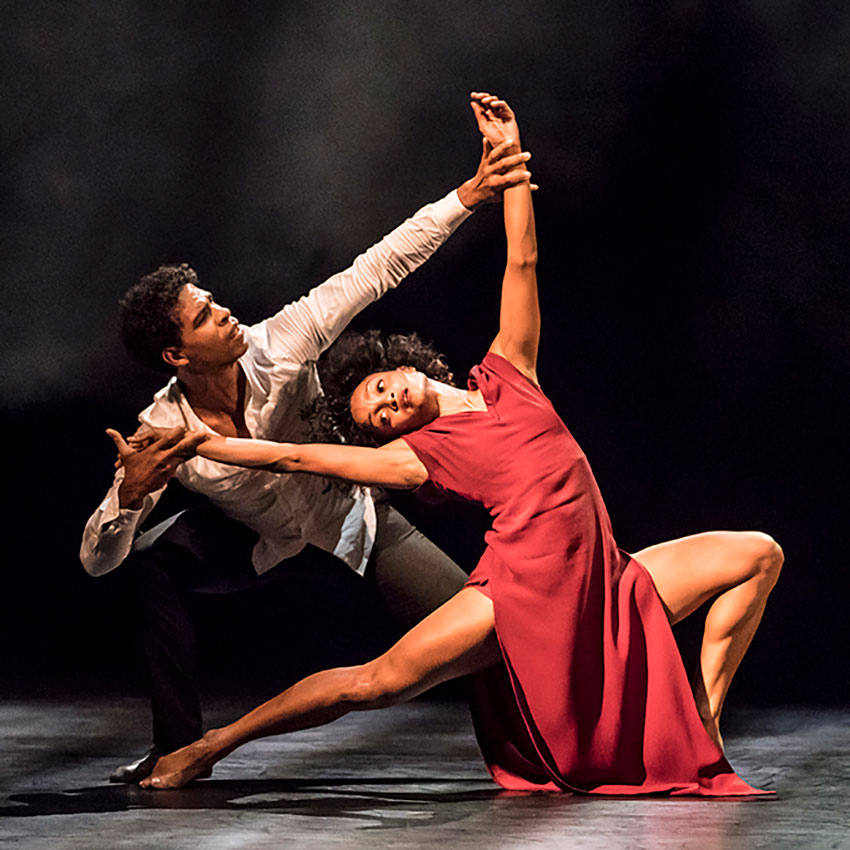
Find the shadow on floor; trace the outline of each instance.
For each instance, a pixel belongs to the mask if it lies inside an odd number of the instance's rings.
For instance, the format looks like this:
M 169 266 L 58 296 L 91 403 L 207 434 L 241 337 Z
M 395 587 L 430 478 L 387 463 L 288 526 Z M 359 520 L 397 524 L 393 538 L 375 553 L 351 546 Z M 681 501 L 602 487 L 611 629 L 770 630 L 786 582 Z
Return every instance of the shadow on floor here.
M 0 817 L 30 817 L 50 815 L 91 814 L 145 809 L 174 810 L 256 810 L 284 812 L 325 817 L 340 816 L 350 818 L 360 810 L 390 809 L 394 806 L 408 807 L 418 803 L 461 803 L 483 801 L 506 796 L 523 796 L 525 792 L 508 792 L 497 788 L 481 789 L 481 779 L 409 778 L 312 779 L 209 780 L 196 783 L 187 788 L 171 791 L 150 791 L 131 785 L 102 785 L 57 792 L 32 792 L 9 795 L 7 799 L 18 805 L 0 807 Z M 438 785 L 440 790 L 422 791 L 422 786 Z M 405 786 L 420 789 L 404 791 Z M 478 787 L 464 790 L 469 785 Z
M 481 779 L 450 779 L 418 776 L 414 778 L 265 779 L 247 780 L 210 780 L 198 782 L 186 788 L 172 791 L 152 791 L 129 785 L 102 785 L 59 792 L 32 792 L 9 795 L 8 800 L 19 805 L 0 807 L 0 817 L 30 817 L 50 815 L 90 814 L 136 810 L 203 810 L 240 811 L 255 810 L 320 817 L 373 817 L 377 807 L 390 818 L 394 809 L 399 809 L 399 816 L 410 817 L 411 806 L 454 803 L 472 803 L 511 797 L 533 797 L 538 801 L 557 801 L 559 806 L 579 804 L 600 799 L 605 795 L 593 796 L 512 791 L 495 788 L 481 788 Z M 672 798 L 665 796 L 641 795 L 630 799 L 645 799 L 649 796 L 669 804 L 699 800 L 716 801 L 727 798 Z M 775 798 L 748 798 L 745 802 L 765 802 Z M 438 786 L 431 790 L 422 790 L 429 785 Z M 741 797 L 728 798 L 741 803 Z M 407 786 L 418 790 L 405 790 Z

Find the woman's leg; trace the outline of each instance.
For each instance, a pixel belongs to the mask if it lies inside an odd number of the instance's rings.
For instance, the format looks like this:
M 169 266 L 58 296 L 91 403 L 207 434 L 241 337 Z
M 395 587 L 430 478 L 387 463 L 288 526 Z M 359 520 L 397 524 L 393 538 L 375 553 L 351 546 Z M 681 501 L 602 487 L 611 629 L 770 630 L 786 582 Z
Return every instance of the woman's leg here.
M 258 738 L 326 724 L 351 711 L 382 708 L 408 700 L 441 682 L 484 669 L 500 661 L 501 654 L 495 634 L 492 601 L 474 588 L 465 588 L 411 630 L 389 650 L 375 660 L 359 666 L 326 670 L 307 677 L 226 727 L 211 730 L 198 741 L 159 760 L 150 778 L 143 783 L 143 787 L 172 788 L 184 785 L 242 744 Z
M 759 532 L 735 532 L 718 531 L 698 534 L 649 547 L 633 555 L 651 575 L 671 623 L 682 620 L 711 598 L 716 596 L 706 616 L 699 666 L 693 681 L 694 696 L 705 727 L 714 740 L 722 746 L 719 730 L 719 718 L 730 683 L 757 629 L 769 594 L 776 582 L 783 563 L 783 551 L 772 538 Z

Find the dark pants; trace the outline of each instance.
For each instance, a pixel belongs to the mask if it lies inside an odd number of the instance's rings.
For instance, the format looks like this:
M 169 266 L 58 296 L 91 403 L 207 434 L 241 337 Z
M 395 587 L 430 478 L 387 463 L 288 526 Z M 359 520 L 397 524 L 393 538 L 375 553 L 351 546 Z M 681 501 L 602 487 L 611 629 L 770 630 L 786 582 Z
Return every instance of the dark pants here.
M 312 571 L 309 554 L 287 560 L 261 576 L 256 575 L 250 558 L 257 535 L 211 506 L 189 509 L 166 520 L 139 537 L 129 560 L 134 573 L 140 609 L 143 653 L 150 684 L 154 745 L 167 752 L 198 739 L 202 733 L 202 719 L 196 679 L 196 634 L 191 610 L 192 595 L 230 593 L 275 585 L 305 574 L 320 582 L 345 581 L 365 582 L 366 593 L 371 587 L 377 600 L 406 628 L 417 622 L 457 592 L 467 575 L 447 556 L 386 503 L 376 504 L 378 520 L 376 539 L 365 575 L 362 579 L 334 558 L 331 568 Z

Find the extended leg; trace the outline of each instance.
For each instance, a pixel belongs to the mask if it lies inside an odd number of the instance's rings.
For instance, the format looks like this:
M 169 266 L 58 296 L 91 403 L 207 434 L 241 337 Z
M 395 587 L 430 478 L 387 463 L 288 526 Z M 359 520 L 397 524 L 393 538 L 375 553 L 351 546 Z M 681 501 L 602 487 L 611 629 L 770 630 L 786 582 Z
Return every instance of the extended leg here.
M 151 778 L 142 783 L 145 787 L 164 788 L 179 787 L 200 774 L 242 744 L 257 738 L 326 724 L 351 711 L 383 708 L 412 698 L 440 682 L 481 670 L 498 662 L 502 656 L 495 636 L 492 601 L 473 588 L 463 590 L 401 638 L 391 649 L 373 661 L 354 667 L 332 669 L 309 676 L 228 726 L 210 731 L 199 741 L 159 760 Z
M 772 538 L 759 532 L 732 532 L 718 531 L 694 535 L 649 547 L 633 555 L 651 575 L 672 624 L 684 619 L 706 601 L 717 596 L 707 613 L 698 669 L 693 680 L 694 696 L 706 729 L 715 741 L 722 746 L 719 730 L 719 718 L 728 689 L 760 622 L 769 594 L 776 582 L 783 563 L 782 550 Z

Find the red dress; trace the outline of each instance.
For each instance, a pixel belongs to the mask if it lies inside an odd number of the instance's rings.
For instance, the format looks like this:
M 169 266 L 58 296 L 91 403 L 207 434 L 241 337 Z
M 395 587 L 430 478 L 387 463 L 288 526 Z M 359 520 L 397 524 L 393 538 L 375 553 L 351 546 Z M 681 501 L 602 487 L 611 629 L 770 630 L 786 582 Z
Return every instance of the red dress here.
M 434 486 L 483 504 L 493 517 L 485 553 L 468 581 L 493 599 L 496 631 L 505 663 L 473 676 L 472 710 L 479 746 L 494 780 L 507 789 L 577 791 L 602 794 L 744 795 L 761 793 L 739 778 L 703 728 L 665 612 L 648 572 L 634 559 L 617 548 L 606 509 L 586 458 L 542 391 L 502 357 L 491 353 L 472 371 L 469 386 L 482 392 L 488 412 L 469 411 L 442 417 L 403 438 L 422 461 Z

